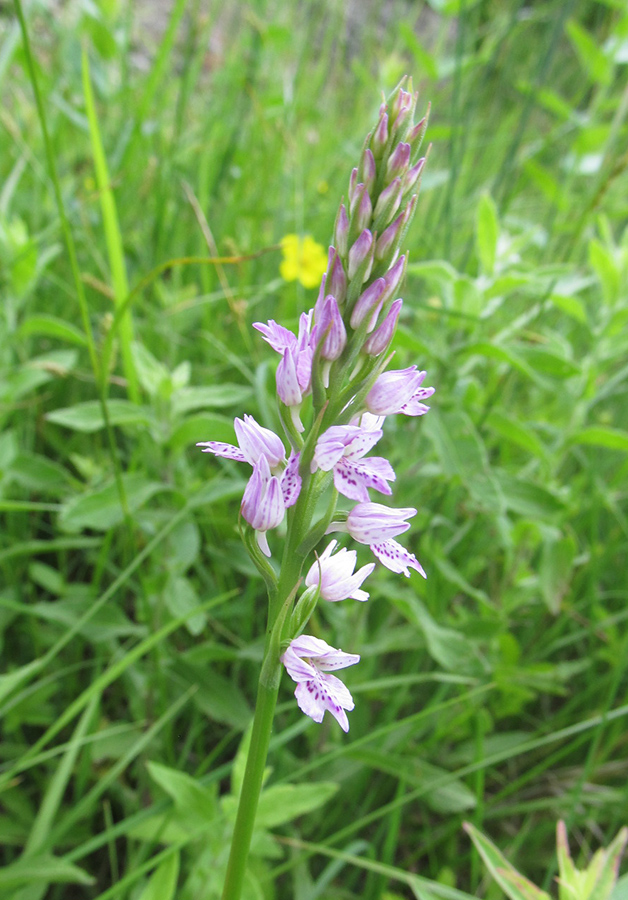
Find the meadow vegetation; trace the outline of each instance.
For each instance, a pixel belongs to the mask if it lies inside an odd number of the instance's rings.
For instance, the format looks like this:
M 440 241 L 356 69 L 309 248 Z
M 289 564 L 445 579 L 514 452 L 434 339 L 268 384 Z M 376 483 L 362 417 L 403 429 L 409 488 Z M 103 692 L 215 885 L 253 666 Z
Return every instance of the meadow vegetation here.
M 315 628 L 332 624 L 339 648 L 358 647 L 363 661 L 345 677 L 356 701 L 348 736 L 328 716 L 321 727 L 298 712 L 287 677 L 282 689 L 247 886 L 248 898 L 462 900 L 467 894 L 500 898 L 462 824 L 488 835 L 517 869 L 550 893 L 554 892 L 556 820 L 566 821 L 574 859 L 584 861 L 628 822 L 628 578 L 628 153 L 628 12 L 621 0 L 284 2 L 131 4 L 108 0 L 26 3 L 29 53 L 12 4 L 0 8 L 0 635 L 3 663 L 0 678 L 0 895 L 10 900 L 210 900 L 219 896 L 263 644 L 265 587 L 240 542 L 235 522 L 245 480 L 237 464 L 200 455 L 196 441 L 234 441 L 233 418 L 244 410 L 277 431 L 273 354 L 250 324 L 273 318 L 291 328 L 316 298 L 316 288 L 282 278 L 280 241 L 288 234 L 308 235 L 325 247 L 365 134 L 377 118 L 379 98 L 409 72 L 431 114 L 427 139 L 432 146 L 407 247 L 410 257 L 394 367 L 419 363 L 436 389 L 427 417 L 392 423 L 380 445 L 398 473 L 393 504 L 420 509 L 405 540 L 429 576 L 406 581 L 382 568 L 369 579 L 370 602 L 330 604 L 316 613 Z M 613 900 L 628 896 L 628 882 L 620 880 Z

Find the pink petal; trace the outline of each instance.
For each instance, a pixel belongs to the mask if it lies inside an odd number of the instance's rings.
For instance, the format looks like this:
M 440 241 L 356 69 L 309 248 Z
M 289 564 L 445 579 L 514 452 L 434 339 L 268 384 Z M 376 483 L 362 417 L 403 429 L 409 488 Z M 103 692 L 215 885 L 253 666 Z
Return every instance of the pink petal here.
M 286 349 L 277 369 L 276 376 L 276 383 L 278 393 L 282 402 L 288 406 L 294 406 L 300 404 L 302 400 L 302 394 L 298 380 L 294 356 L 290 349 Z
M 248 462 L 242 451 L 237 446 L 222 442 L 208 441 L 206 442 L 197 442 L 196 446 L 205 448 L 201 452 L 210 452 L 219 457 L 226 458 L 241 462 Z
M 294 334 L 271 319 L 267 325 L 260 323 L 254 323 L 253 327 L 259 331 L 274 350 L 282 354 L 288 349 L 296 347 L 297 339 Z
M 365 430 L 360 428 L 357 434 L 352 438 L 348 444 L 344 456 L 349 459 L 355 460 L 363 456 L 379 441 L 383 434 L 382 429 L 369 429 Z M 348 427 L 356 427 L 354 426 L 345 426 Z

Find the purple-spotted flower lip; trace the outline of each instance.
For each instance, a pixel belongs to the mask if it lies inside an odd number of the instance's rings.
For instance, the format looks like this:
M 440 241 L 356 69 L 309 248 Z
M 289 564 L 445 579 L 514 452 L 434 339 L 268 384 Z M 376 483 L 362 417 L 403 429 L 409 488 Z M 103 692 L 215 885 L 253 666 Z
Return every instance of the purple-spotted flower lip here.
M 369 593 L 361 589 L 362 584 L 375 567 L 374 563 L 367 564 L 354 573 L 357 557 L 356 551 L 343 549 L 334 552 L 338 542 L 333 539 L 318 559 L 311 567 L 305 579 L 305 584 L 309 587 L 320 584 L 320 595 L 325 601 L 336 602 L 346 599 L 354 599 L 362 602 L 368 600 Z
M 266 459 L 272 471 L 286 462 L 286 452 L 282 441 L 274 432 L 258 424 L 253 416 L 245 414 L 244 419 L 236 418 L 234 422 L 234 426 L 239 446 L 235 446 L 228 443 L 212 441 L 198 442 L 196 446 L 203 447 L 202 452 L 210 452 L 217 456 L 247 463 L 254 466 L 263 455 Z
M 392 572 L 399 574 L 403 573 L 406 577 L 410 576 L 409 568 L 415 569 L 423 578 L 427 578 L 426 573 L 414 554 L 411 553 L 393 538 L 385 541 L 370 544 L 370 549 L 379 561 Z
M 391 495 L 391 489 L 387 482 L 395 480 L 396 476 L 388 460 L 382 457 L 363 457 L 383 435 L 381 429 L 363 428 L 357 425 L 332 426 L 322 434 L 316 445 L 310 470 L 333 471 L 334 483 L 337 490 L 350 499 L 358 501 L 369 501 L 368 489 L 372 488 L 386 495 Z
M 352 710 L 354 706 L 353 698 L 343 682 L 329 672 L 356 664 L 360 659 L 360 655 L 347 653 L 332 647 L 324 641 L 309 635 L 302 635 L 292 641 L 282 656 L 281 660 L 290 676 L 297 684 L 295 695 L 300 709 L 318 723 L 322 721 L 325 711 L 329 711 L 336 719 L 345 733 L 350 729 L 345 710 Z

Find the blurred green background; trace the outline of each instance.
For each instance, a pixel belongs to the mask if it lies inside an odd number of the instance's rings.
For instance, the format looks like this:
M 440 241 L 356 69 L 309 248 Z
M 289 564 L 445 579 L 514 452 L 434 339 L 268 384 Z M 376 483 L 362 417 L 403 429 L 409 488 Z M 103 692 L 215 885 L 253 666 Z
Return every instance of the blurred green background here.
M 429 575 L 407 581 L 381 569 L 369 580 L 370 602 L 321 608 L 313 627 L 363 660 L 345 679 L 357 702 L 347 738 L 331 721 L 317 726 L 298 712 L 288 680 L 283 687 L 247 893 L 249 898 L 460 898 L 455 889 L 498 899 L 460 823 L 466 819 L 489 835 L 526 876 L 552 890 L 555 822 L 566 819 L 575 856 L 584 859 L 628 821 L 627 682 L 628 220 L 628 14 L 623 0 L 432 0 L 428 2 L 139 2 L 38 0 L 25 5 L 32 55 L 26 53 L 13 4 L 0 5 L 0 630 L 2 637 L 0 784 L 0 895 L 11 900 L 204 900 L 218 896 L 241 769 L 239 746 L 254 700 L 265 617 L 265 588 L 239 542 L 236 525 L 244 474 L 235 465 L 199 454 L 196 440 L 233 440 L 233 417 L 247 412 L 277 430 L 273 354 L 249 326 L 272 317 L 291 328 L 317 292 L 281 278 L 279 242 L 287 233 L 308 234 L 325 246 L 365 135 L 376 122 L 380 98 L 407 72 L 420 91 L 419 110 L 431 100 L 431 152 L 408 245 L 410 259 L 394 366 L 419 364 L 437 390 L 427 418 L 389 422 L 381 447 L 397 471 L 393 505 L 419 507 L 407 543 Z M 29 62 L 33 63 L 42 99 L 38 114 Z M 74 270 L 67 247 L 64 218 L 77 255 Z

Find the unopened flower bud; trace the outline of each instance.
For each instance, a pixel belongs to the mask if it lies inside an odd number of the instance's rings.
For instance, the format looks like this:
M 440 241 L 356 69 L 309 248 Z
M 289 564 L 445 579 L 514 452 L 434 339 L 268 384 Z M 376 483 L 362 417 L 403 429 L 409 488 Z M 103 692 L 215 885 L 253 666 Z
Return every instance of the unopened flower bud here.
M 361 197 L 354 214 L 354 221 L 353 223 L 356 230 L 361 231 L 365 228 L 370 225 L 373 212 L 372 202 L 366 186 L 364 186 L 364 190 Z
M 380 114 L 380 118 L 371 141 L 371 147 L 375 159 L 381 158 L 387 144 L 388 138 L 388 116 L 385 111 Z
M 385 181 L 388 185 L 395 177 L 405 174 L 409 167 L 411 150 L 410 144 L 401 141 L 395 148 L 388 160 Z
M 345 206 L 342 202 L 338 211 L 334 228 L 334 242 L 340 256 L 346 257 L 348 249 L 349 220 Z
M 400 237 L 404 221 L 405 211 L 396 216 L 397 217 L 379 237 L 377 241 L 376 252 L 376 257 L 379 261 L 392 253 L 392 249 L 398 237 Z
M 399 117 L 404 113 L 407 115 L 413 113 L 418 98 L 418 94 L 412 92 L 412 84 L 410 79 L 407 84 L 411 91 L 400 89 L 393 98 L 390 107 L 390 115 L 391 121 L 396 128 Z
M 391 224 L 378 239 L 375 255 L 376 260 L 381 260 L 393 255 L 397 249 L 401 241 L 414 212 L 416 206 L 417 196 L 415 193 L 405 209 Z
M 327 289 L 328 293 L 334 296 L 339 306 L 342 306 L 345 300 L 347 288 L 347 278 L 342 263 L 338 254 L 333 247 L 330 250 L 328 270 Z
M 406 194 L 415 188 L 424 168 L 426 157 L 422 157 L 412 168 L 408 170 L 403 181 L 403 193 Z
M 367 147 L 363 152 L 358 171 L 359 180 L 364 183 L 369 194 L 373 191 L 376 179 L 376 166 L 374 157 L 371 149 Z
M 401 308 L 403 304 L 402 299 L 397 299 L 392 304 L 382 324 L 366 341 L 363 348 L 366 353 L 372 356 L 376 356 L 386 350 L 392 340 Z
M 384 278 L 386 285 L 383 300 L 384 303 L 397 291 L 405 275 L 407 264 L 407 257 L 403 254 L 385 274 Z
M 353 197 L 358 181 L 358 168 L 353 168 L 350 178 L 350 183 L 348 193 L 348 199 L 350 205 L 353 201 Z
M 317 299 L 314 308 L 314 319 L 317 320 L 320 316 L 326 295 L 327 297 L 327 292 L 325 289 L 327 277 L 327 272 L 323 274 Z M 328 264 L 328 271 L 334 257 L 335 252 L 333 247 L 329 247 Z
M 356 302 L 351 315 L 350 323 L 353 328 L 357 329 L 368 315 L 374 315 L 374 320 L 367 332 L 373 329 L 383 301 L 383 295 L 386 288 L 386 282 L 384 278 L 378 278 L 362 293 Z
M 373 217 L 377 221 L 381 219 L 384 226 L 389 223 L 397 211 L 401 202 L 402 194 L 402 182 L 401 178 L 397 177 L 384 189 L 378 198 Z
M 351 248 L 349 252 L 348 261 L 348 277 L 351 282 L 354 279 L 359 269 L 362 274 L 362 283 L 368 278 L 372 266 L 374 245 L 373 236 L 369 229 L 364 229 Z
M 320 320 L 317 324 L 319 328 L 319 334 L 323 335 L 320 354 L 323 358 L 330 361 L 337 359 L 342 353 L 346 345 L 347 339 L 346 330 L 335 298 L 330 294 L 325 301 Z
M 361 182 L 356 185 L 350 205 L 349 214 L 352 219 L 351 225 L 353 235 L 360 232 L 370 224 L 372 213 L 372 204 L 366 184 Z
M 429 102 L 426 113 L 423 117 L 409 132 L 406 136 L 407 143 L 410 143 L 412 150 L 412 156 L 415 156 L 418 152 L 422 143 L 427 126 L 430 109 L 430 105 Z

